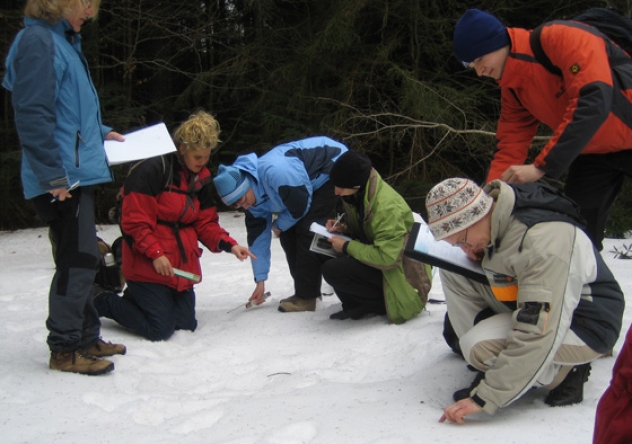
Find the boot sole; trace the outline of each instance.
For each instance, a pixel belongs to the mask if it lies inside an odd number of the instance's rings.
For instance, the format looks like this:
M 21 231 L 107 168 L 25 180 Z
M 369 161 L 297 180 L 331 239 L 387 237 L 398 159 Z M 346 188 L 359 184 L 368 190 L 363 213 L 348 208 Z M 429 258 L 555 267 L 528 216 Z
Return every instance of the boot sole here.
M 102 369 L 100 369 L 96 371 L 89 372 L 76 370 L 64 369 L 51 368 L 51 369 L 67 373 L 73 373 L 85 375 L 90 376 L 97 376 L 109 373 L 113 371 L 114 369 L 114 363 L 110 363 L 110 364 Z
M 303 309 L 299 310 L 293 309 L 287 309 L 282 306 L 278 306 L 278 311 L 285 313 L 294 312 L 314 312 L 315 310 L 315 308 L 311 309 Z
M 280 306 L 279 305 L 278 311 L 283 313 L 300 312 L 315 312 L 315 309 L 297 310 L 287 310 L 284 308 Z

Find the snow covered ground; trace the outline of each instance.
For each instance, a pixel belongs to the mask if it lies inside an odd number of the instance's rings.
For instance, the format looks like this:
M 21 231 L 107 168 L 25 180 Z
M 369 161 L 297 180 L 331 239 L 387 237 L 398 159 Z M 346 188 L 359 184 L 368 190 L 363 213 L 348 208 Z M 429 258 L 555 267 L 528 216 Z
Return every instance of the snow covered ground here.
M 110 320 L 103 319 L 103 339 L 127 345 L 127 355 L 113 357 L 115 372 L 97 378 L 49 371 L 46 339 L 47 291 L 54 270 L 45 228 L 0 233 L 0 443 L 118 443 L 308 444 L 506 443 L 529 443 L 582 444 L 591 442 L 596 404 L 610 379 L 614 358 L 603 358 L 594 363 L 589 382 L 585 386 L 583 404 L 553 409 L 543 403 L 545 391 L 535 390 L 493 417 L 483 414 L 468 418 L 467 425 L 438 424 L 443 408 L 451 403 L 453 391 L 469 385 L 474 375 L 445 344 L 441 336 L 445 304 L 429 304 L 425 312 L 403 325 L 389 325 L 383 316 L 356 321 L 331 321 L 328 316 L 341 308 L 336 295 L 323 298 L 313 313 L 279 313 L 277 301 L 292 294 L 291 281 L 278 240 L 273 245 L 273 268 L 267 287 L 273 296 L 261 307 L 226 312 L 246 301 L 254 288 L 249 262 L 239 263 L 232 255 L 203 252 L 204 281 L 196 287 L 198 328 L 194 333 L 178 331 L 166 342 L 153 343 L 133 335 Z M 603 254 L 627 295 L 632 293 L 632 261 L 614 259 L 613 249 L 629 241 L 606 240 Z M 247 238 L 240 213 L 221 213 L 221 223 L 243 245 Z M 99 226 L 99 235 L 111 243 L 119 234 L 118 226 Z M 631 307 L 624 314 L 624 333 L 632 321 Z M 436 278 L 431 297 L 444 298 Z M 615 355 L 622 345 L 624 334 L 615 348 Z

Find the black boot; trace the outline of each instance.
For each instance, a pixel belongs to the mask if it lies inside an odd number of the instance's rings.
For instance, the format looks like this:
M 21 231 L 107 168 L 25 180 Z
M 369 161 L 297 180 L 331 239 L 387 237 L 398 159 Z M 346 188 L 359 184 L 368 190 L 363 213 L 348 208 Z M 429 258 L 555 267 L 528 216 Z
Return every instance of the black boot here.
M 478 386 L 480 382 L 484 379 L 486 373 L 479 371 L 476 375 L 473 381 L 469 387 L 455 391 L 453 394 L 453 398 L 455 402 L 457 402 L 463 399 L 469 398 L 472 390 Z
M 334 313 L 330 315 L 330 319 L 337 320 L 347 320 L 345 319 L 359 320 L 363 318 L 371 312 L 362 307 L 356 307 L 351 309 L 343 309 L 342 311 Z
M 574 366 L 559 386 L 550 391 L 545 399 L 545 403 L 553 407 L 560 406 L 564 406 L 579 403 L 583 400 L 583 385 L 588 379 L 590 372 L 591 364 L 585 364 Z

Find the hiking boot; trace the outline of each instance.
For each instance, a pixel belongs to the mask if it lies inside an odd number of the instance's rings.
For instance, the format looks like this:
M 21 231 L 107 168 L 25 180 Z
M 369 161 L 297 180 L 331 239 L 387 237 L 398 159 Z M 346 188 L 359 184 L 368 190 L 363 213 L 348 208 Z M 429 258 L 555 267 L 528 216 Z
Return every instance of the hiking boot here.
M 100 338 L 98 338 L 97 342 L 91 347 L 80 351 L 85 356 L 98 357 L 104 357 L 116 355 L 125 355 L 126 351 L 126 347 L 121 344 L 114 344 L 110 342 L 106 342 Z
M 77 351 L 73 352 L 51 352 L 49 367 L 54 370 L 58 370 L 64 372 L 69 372 L 87 375 L 99 375 L 108 373 L 114 370 L 114 364 L 107 360 L 84 356 Z
M 330 317 L 331 320 L 346 320 L 350 318 L 348 311 L 342 310 L 341 311 L 331 314 Z
M 472 390 L 475 389 L 484 378 L 486 373 L 478 371 L 473 381 L 469 387 L 455 391 L 453 394 L 453 398 L 455 402 L 457 402 L 463 399 L 469 398 Z
M 283 303 L 289 301 L 290 301 L 296 298 L 296 296 L 294 295 L 291 296 L 280 300 L 279 303 Z
M 288 298 L 281 301 L 278 310 L 282 312 L 296 312 L 311 311 L 315 311 L 316 305 L 316 299 L 304 299 L 294 296 L 289 298 Z
M 344 310 L 331 314 L 329 319 L 336 320 L 347 320 L 345 319 L 360 320 L 370 313 L 363 308 L 358 307 L 351 309 Z
M 591 364 L 589 363 L 574 366 L 562 382 L 562 383 L 549 392 L 544 402 L 552 407 L 563 406 L 579 403 L 583 401 L 583 385 L 588 379 L 590 372 Z

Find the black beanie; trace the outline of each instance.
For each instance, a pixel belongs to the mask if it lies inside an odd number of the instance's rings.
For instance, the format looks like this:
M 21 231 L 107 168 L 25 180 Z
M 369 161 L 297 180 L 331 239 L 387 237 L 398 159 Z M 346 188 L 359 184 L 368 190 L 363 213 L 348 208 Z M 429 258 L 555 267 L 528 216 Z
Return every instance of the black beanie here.
M 362 188 L 368 181 L 372 167 L 371 161 L 365 154 L 355 151 L 348 151 L 341 155 L 335 162 L 330 173 L 330 178 L 334 186 L 339 188 L 356 189 Z

